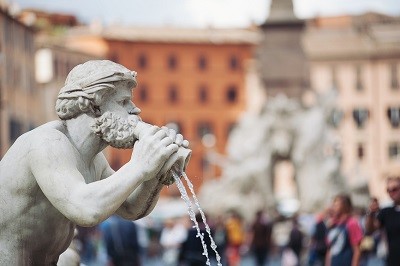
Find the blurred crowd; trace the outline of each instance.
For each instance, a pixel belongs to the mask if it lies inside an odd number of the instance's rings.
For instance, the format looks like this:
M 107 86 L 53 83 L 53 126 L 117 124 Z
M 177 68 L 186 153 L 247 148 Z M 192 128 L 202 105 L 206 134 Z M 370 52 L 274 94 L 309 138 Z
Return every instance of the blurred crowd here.
M 113 216 L 96 227 L 88 228 L 79 228 L 76 241 L 81 257 L 82 264 L 89 266 L 100 265 L 117 266 L 122 265 L 165 266 L 179 266 L 216 265 L 219 260 L 223 266 L 253 265 L 258 266 L 274 265 L 293 266 L 301 265 L 314 266 L 326 265 L 331 266 L 359 265 L 361 266 L 400 265 L 400 177 L 388 179 L 387 191 L 394 204 L 382 209 L 377 199 L 372 197 L 368 208 L 362 209 L 353 208 L 350 195 L 338 194 L 325 209 L 313 214 L 301 214 L 288 217 L 259 210 L 251 220 L 246 219 L 233 209 L 216 217 L 207 215 L 205 224 L 202 215 L 196 214 L 197 229 L 188 216 L 170 218 L 157 222 L 148 218 L 133 222 L 125 220 L 117 216 Z M 207 224 L 211 230 L 207 232 Z

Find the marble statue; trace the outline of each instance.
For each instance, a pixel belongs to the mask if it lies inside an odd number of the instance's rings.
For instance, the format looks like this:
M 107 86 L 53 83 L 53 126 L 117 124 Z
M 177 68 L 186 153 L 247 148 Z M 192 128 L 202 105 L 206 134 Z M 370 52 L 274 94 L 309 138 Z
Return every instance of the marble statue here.
M 93 60 L 77 66 L 72 69 L 59 93 L 56 105 L 56 111 L 61 120 L 47 123 L 28 132 L 19 137 L 0 161 L 0 265 L 56 265 L 61 254 L 66 251 L 73 238 L 75 226 L 95 226 L 115 213 L 127 219 L 134 220 L 145 216 L 151 212 L 157 202 L 161 188 L 173 182 L 172 171 L 180 172 L 185 170 L 190 156 L 189 143 L 179 134 L 165 127 L 152 126 L 141 121 L 139 116 L 140 111 L 131 100 L 132 89 L 137 85 L 136 72 L 129 70 L 123 66 L 108 60 Z M 102 152 L 109 145 L 118 148 L 134 148 L 130 161 L 116 171 L 111 168 Z
M 287 160 L 292 163 L 294 170 L 294 177 L 301 211 L 312 212 L 324 207 L 329 201 L 330 197 L 345 190 L 344 178 L 340 172 L 341 156 L 338 140 L 333 132 L 333 124 L 329 122 L 335 109 L 335 93 L 329 91 L 328 93 L 319 95 L 317 103 L 310 107 L 305 107 L 300 101 L 281 95 L 268 99 L 258 114 L 245 114 L 234 129 L 228 139 L 226 163 L 223 168 L 221 177 L 203 185 L 199 194 L 204 209 L 209 213 L 218 213 L 232 209 L 240 211 L 245 217 L 252 218 L 255 212 L 261 208 L 275 210 L 277 205 L 277 201 L 274 191 L 274 168 L 280 160 Z

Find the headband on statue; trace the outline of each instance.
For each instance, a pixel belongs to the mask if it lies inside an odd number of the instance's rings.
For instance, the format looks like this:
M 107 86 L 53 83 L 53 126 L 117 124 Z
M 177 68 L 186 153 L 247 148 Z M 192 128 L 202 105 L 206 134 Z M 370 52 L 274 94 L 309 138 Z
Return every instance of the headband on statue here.
M 71 98 L 82 97 L 90 99 L 93 99 L 93 93 L 105 87 L 114 88 L 114 86 L 109 83 L 120 81 L 133 81 L 134 85 L 133 86 L 137 86 L 137 80 L 136 82 L 137 73 L 134 71 L 121 72 L 111 71 L 100 71 L 99 73 L 85 77 L 77 81 L 67 84 L 63 87 L 61 89 L 58 96 L 58 99 L 66 99 Z

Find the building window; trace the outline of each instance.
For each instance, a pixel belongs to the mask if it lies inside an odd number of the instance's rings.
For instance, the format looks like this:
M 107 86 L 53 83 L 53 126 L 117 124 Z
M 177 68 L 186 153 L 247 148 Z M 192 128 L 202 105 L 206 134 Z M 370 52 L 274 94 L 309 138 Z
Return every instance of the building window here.
M 229 66 L 231 70 L 238 70 L 239 68 L 239 62 L 238 58 L 234 55 L 232 55 L 229 60 Z
M 400 143 L 398 142 L 394 142 L 389 144 L 388 152 L 390 160 L 391 159 L 399 159 L 400 157 Z
M 147 101 L 149 96 L 148 95 L 148 89 L 147 85 L 143 84 L 138 88 L 138 92 L 139 96 L 138 96 L 141 102 L 145 102 Z
M 356 89 L 357 91 L 361 91 L 365 88 L 364 87 L 362 80 L 362 69 L 361 65 L 357 65 L 356 68 Z
M 199 102 L 204 103 L 206 103 L 208 100 L 208 92 L 207 87 L 203 85 L 202 87 L 201 85 L 198 92 Z
M 207 60 L 205 56 L 204 55 L 200 55 L 198 59 L 198 66 L 200 70 L 206 70 L 207 68 Z
M 398 71 L 397 65 L 398 64 L 392 64 L 390 68 L 390 76 L 391 82 L 390 80 L 390 85 L 392 89 L 399 89 Z
M 205 170 L 209 169 L 210 165 L 210 163 L 207 155 L 205 155 L 201 157 L 200 164 L 201 169 Z
M 338 128 L 340 124 L 343 119 L 344 115 L 344 113 L 343 111 L 336 108 L 334 108 L 334 109 L 331 113 L 329 117 L 329 122 L 334 128 Z
M 237 100 L 237 87 L 233 85 L 229 86 L 226 92 L 226 98 L 227 102 L 232 103 L 236 102 Z
M 205 135 L 209 134 L 213 134 L 213 132 L 211 124 L 208 122 L 200 122 L 198 125 L 197 130 L 197 134 L 200 139 L 202 139 Z
M 177 59 L 175 55 L 169 55 L 168 60 L 168 68 L 171 70 L 175 70 L 177 67 L 177 63 L 178 65 Z
M 145 54 L 140 54 L 138 58 L 138 64 L 139 68 L 144 69 L 148 66 L 148 62 L 147 57 Z
M 387 110 L 387 115 L 391 125 L 394 128 L 398 128 L 400 124 L 400 107 L 389 107 Z
M 363 159 L 365 155 L 364 147 L 363 143 L 358 143 L 357 148 L 357 157 L 359 160 L 363 160 Z
M 16 119 L 14 118 L 10 118 L 9 123 L 9 135 L 10 139 L 9 139 L 12 144 L 23 132 L 22 131 L 22 123 Z
M 179 99 L 178 90 L 176 86 L 175 85 L 171 85 L 168 90 L 168 99 L 170 103 L 176 103 Z
M 356 124 L 357 128 L 361 129 L 362 127 L 363 129 L 369 117 L 369 112 L 367 109 L 363 108 L 358 108 L 353 110 L 353 118 Z

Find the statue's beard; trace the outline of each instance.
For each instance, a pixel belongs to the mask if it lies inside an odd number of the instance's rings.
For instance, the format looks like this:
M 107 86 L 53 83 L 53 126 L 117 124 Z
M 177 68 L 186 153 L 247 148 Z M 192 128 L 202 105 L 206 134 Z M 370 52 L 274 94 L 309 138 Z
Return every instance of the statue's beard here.
M 137 122 L 125 119 L 117 115 L 110 112 L 106 112 L 98 118 L 95 118 L 95 121 L 91 128 L 93 132 L 100 137 L 108 144 L 113 147 L 118 148 L 126 149 L 133 148 L 134 144 L 137 139 L 134 135 L 133 130 Z

